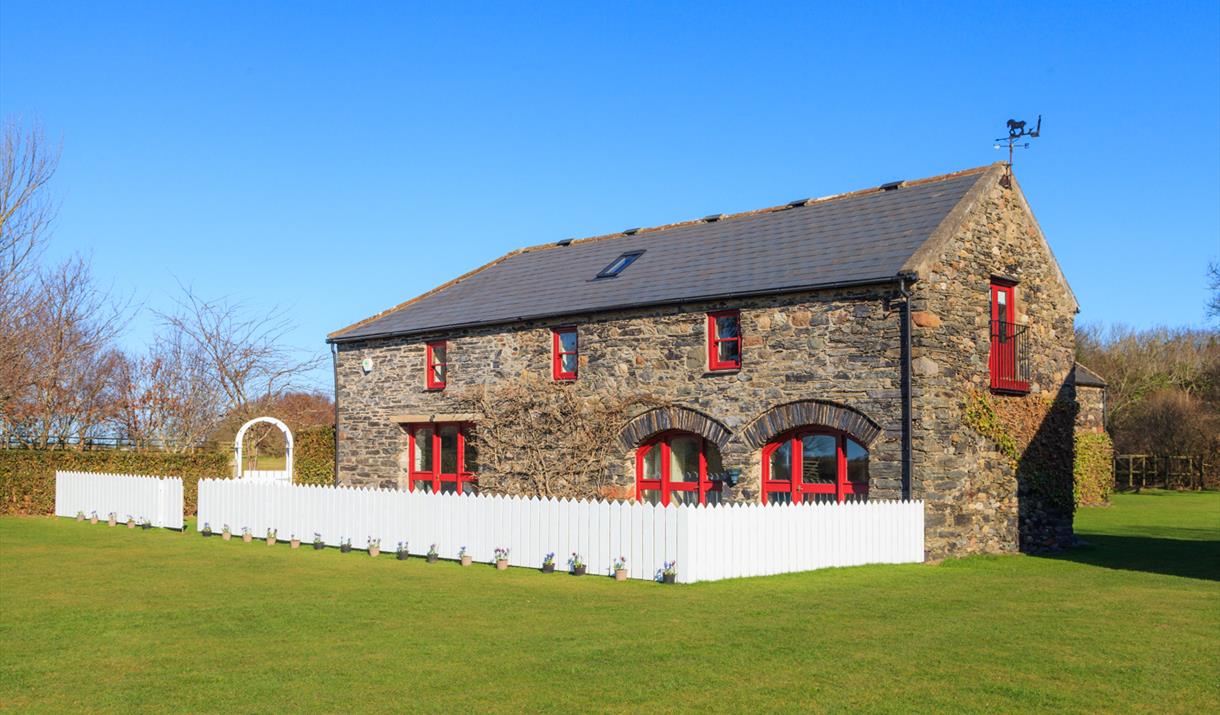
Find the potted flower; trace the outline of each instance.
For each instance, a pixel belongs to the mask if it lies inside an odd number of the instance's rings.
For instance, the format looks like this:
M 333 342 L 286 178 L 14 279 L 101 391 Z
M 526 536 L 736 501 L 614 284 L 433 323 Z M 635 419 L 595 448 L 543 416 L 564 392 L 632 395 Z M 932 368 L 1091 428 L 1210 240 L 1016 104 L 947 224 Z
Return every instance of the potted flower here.
M 571 574 L 577 576 L 583 576 L 586 572 L 586 565 L 579 553 L 573 552 L 569 560 L 569 565 Z
M 375 539 L 369 536 L 368 541 L 368 546 L 367 548 L 369 555 L 375 557 L 379 555 L 380 551 L 380 539 Z
M 98 516 L 96 511 L 92 511 L 90 515 L 90 524 L 98 524 Z
M 277 540 L 277 530 L 269 528 L 266 534 L 266 543 L 269 545 L 274 545 Z
M 225 541 L 229 541 L 232 537 L 230 526 L 226 523 L 222 528 L 222 539 Z
M 212 534 L 212 530 L 209 523 L 206 521 L 201 532 L 204 537 L 210 537 Z
M 542 565 L 542 573 L 553 573 L 555 568 L 555 556 L 554 552 L 550 552 L 545 555 Z
M 349 553 L 351 550 L 351 539 L 349 538 L 345 539 L 341 537 L 340 542 L 340 549 L 341 553 Z
M 437 561 L 439 556 L 436 543 L 431 544 L 427 553 L 427 559 L 428 563 L 434 563 Z
M 85 519 L 85 513 L 82 511 L 78 511 L 76 515 L 76 520 L 79 522 L 83 522 Z
M 242 532 L 242 541 L 248 543 L 252 541 L 252 530 L 248 527 L 243 527 Z
M 300 540 L 295 534 L 291 534 L 290 543 L 292 549 L 298 549 L 300 546 Z
M 497 547 L 495 550 L 495 555 L 494 559 L 497 570 L 506 570 L 508 567 L 508 558 L 510 550 L 504 547 Z
M 112 527 L 116 526 L 117 522 L 117 514 L 114 512 L 110 512 L 108 515 L 108 525 Z
M 460 562 L 463 567 L 472 565 L 472 556 L 468 552 L 466 547 L 462 546 L 459 551 Z
M 136 525 L 134 517 L 132 515 L 128 515 L 126 522 L 127 528 L 134 529 Z
M 674 584 L 677 572 L 676 567 L 676 560 L 674 561 L 664 562 L 663 568 L 661 571 L 661 581 L 666 584 Z
M 324 549 L 325 545 L 321 534 L 315 531 L 312 543 L 314 550 L 320 550 Z
M 407 542 L 398 542 L 396 550 L 396 556 L 397 560 L 404 561 L 408 559 L 409 555 Z
M 146 518 L 142 517 L 138 521 L 141 529 L 146 530 L 152 528 L 152 524 L 150 520 Z
M 616 581 L 624 581 L 628 579 L 627 561 L 625 556 L 620 556 L 613 562 L 614 577 Z

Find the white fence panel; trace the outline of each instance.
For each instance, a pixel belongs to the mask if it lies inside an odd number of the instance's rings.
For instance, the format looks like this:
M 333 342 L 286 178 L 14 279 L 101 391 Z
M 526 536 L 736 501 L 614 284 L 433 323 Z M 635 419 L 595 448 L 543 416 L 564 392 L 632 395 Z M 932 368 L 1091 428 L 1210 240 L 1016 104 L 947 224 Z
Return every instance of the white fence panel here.
M 539 568 L 546 552 L 554 552 L 561 569 L 573 552 L 583 556 L 589 574 L 610 574 L 616 557 L 626 556 L 631 579 L 654 579 L 666 561 L 678 561 L 678 581 L 693 582 L 863 564 L 923 561 L 923 503 L 918 501 L 833 504 L 677 506 L 663 507 L 645 503 L 419 493 L 324 486 L 302 486 L 246 480 L 202 480 L 199 486 L 199 525 L 210 524 L 215 532 L 227 524 L 237 534 L 244 526 L 260 537 L 269 529 L 310 542 L 316 531 L 327 545 L 336 546 L 348 538 L 354 548 L 366 548 L 369 538 L 380 539 L 384 551 L 392 551 L 399 542 L 408 542 L 410 554 L 422 555 L 435 543 L 442 558 L 455 559 L 463 545 L 475 561 L 491 562 L 496 546 L 510 549 L 510 565 Z M 57 504 L 68 496 L 69 482 L 57 483 Z M 162 488 L 168 493 L 176 489 L 180 501 L 181 482 Z
M 181 479 L 118 474 L 56 471 L 56 496 L 55 515 L 73 518 L 79 511 L 89 516 L 95 513 L 104 521 L 113 512 L 121 523 L 129 518 L 137 520 L 145 519 L 157 527 L 183 529 L 183 487 Z

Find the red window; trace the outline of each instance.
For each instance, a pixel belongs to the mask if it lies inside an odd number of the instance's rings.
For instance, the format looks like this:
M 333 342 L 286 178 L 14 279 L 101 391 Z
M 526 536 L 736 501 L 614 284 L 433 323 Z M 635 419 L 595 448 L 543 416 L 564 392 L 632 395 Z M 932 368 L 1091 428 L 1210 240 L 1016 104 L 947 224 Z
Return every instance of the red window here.
M 553 329 L 553 380 L 573 380 L 577 379 L 578 361 L 578 335 L 575 327 Z
M 764 447 L 762 454 L 762 503 L 783 503 L 863 501 L 867 498 L 869 485 L 867 449 L 845 434 L 828 428 L 804 428 L 787 433 Z
M 710 370 L 726 370 L 741 369 L 741 348 L 740 315 L 738 310 L 708 313 L 708 365 Z
M 408 473 L 410 491 L 420 489 L 426 492 L 468 494 L 477 493 L 476 458 L 473 442 L 469 437 L 468 425 L 461 423 L 432 423 L 411 426 L 409 430 L 409 460 Z
M 426 344 L 426 385 L 428 390 L 441 390 L 445 388 L 447 379 L 447 348 L 446 341 L 432 341 Z
M 714 504 L 720 501 L 721 482 L 708 475 L 718 475 L 723 471 L 719 451 L 715 444 L 696 434 L 674 431 L 660 434 L 638 448 L 636 461 L 637 487 L 637 500 L 666 505 L 671 503 L 690 504 Z
M 991 320 L 989 364 L 992 389 L 998 391 L 1024 393 L 1029 391 L 1029 371 L 1026 344 L 1025 327 L 1015 323 L 1015 285 L 1009 282 L 996 280 L 991 285 Z

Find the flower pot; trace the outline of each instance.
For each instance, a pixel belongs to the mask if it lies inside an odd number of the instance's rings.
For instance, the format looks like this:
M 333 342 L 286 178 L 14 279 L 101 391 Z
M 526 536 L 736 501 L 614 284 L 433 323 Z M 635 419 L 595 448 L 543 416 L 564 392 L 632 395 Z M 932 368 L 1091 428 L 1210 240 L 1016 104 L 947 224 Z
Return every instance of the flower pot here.
M 213 535 L 213 532 L 209 531 L 210 530 L 205 530 L 200 533 L 204 537 L 209 537 Z
M 351 550 L 351 545 L 346 543 L 340 545 L 341 553 L 349 553 Z
M 321 550 L 325 548 L 325 544 L 321 542 L 314 542 L 313 545 L 314 550 Z
M 252 535 L 248 534 L 243 534 L 242 538 L 244 542 L 249 543 L 252 541 Z
M 581 564 L 581 566 L 573 567 L 571 574 L 575 576 L 583 576 L 586 572 L 587 566 Z
M 370 556 L 375 557 L 379 556 L 380 552 L 379 547 L 371 547 L 367 550 Z
M 614 573 L 614 577 L 616 581 L 626 581 L 628 577 L 628 569 L 616 569 Z
M 298 549 L 300 546 L 300 540 L 295 538 L 290 540 L 290 544 L 292 549 Z
M 466 555 L 462 555 L 461 560 L 461 566 L 470 566 L 472 563 L 472 557 L 467 554 Z
M 78 514 L 75 519 L 79 522 L 83 522 L 85 518 L 84 514 L 82 513 L 83 514 Z
M 438 558 L 438 555 L 434 554 L 428 554 L 427 557 L 427 562 L 429 563 L 433 563 L 437 562 Z
M 136 525 L 134 521 L 128 521 L 127 524 L 127 528 L 132 529 L 134 529 Z
M 496 568 L 499 570 L 506 570 L 508 567 L 508 563 L 507 559 L 501 559 L 496 561 Z
M 662 582 L 665 584 L 674 584 L 675 582 L 676 574 L 662 574 Z
M 543 573 L 553 573 L 555 569 L 555 563 L 544 563 L 541 569 Z
M 152 526 L 151 522 L 146 522 L 142 524 L 141 523 L 141 528 L 145 530 L 152 528 Z
M 266 540 L 267 545 L 272 546 L 270 545 L 275 545 L 277 541 L 276 537 L 267 537 Z
M 408 551 L 397 551 L 396 556 L 397 560 L 404 561 L 408 559 L 409 555 Z
M 222 532 L 222 538 L 224 541 L 228 541 L 231 539 L 232 535 L 230 532 Z M 205 533 L 206 536 L 209 533 Z
M 92 516 L 89 520 L 91 524 L 97 524 L 99 520 L 96 516 Z

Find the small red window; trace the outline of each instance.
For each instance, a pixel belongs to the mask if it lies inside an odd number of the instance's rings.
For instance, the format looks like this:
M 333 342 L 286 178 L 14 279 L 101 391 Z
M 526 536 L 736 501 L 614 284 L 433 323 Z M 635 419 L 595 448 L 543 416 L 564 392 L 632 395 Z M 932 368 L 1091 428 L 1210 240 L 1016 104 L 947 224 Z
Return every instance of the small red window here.
M 579 352 L 577 328 L 573 327 L 553 329 L 553 380 L 575 380 L 577 377 Z
M 741 347 L 740 312 L 735 310 L 708 313 L 708 366 L 711 371 L 741 369 Z
M 441 390 L 445 388 L 447 379 L 447 348 L 446 341 L 432 341 L 426 344 L 426 385 L 428 390 Z

